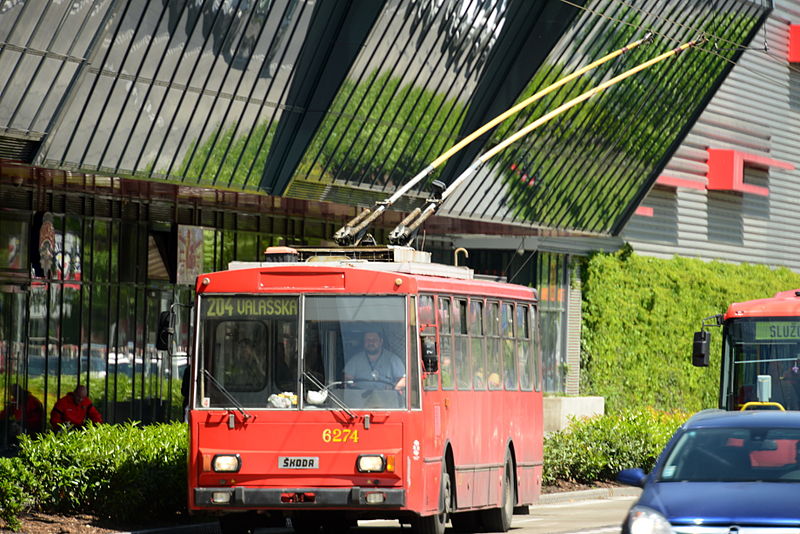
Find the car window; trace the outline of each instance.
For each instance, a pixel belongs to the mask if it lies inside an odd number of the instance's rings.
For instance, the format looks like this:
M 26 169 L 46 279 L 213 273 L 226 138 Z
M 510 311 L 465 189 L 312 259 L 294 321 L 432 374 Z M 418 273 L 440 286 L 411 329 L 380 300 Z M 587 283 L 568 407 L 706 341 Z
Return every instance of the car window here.
M 749 429 L 743 428 L 715 428 L 690 430 L 681 435 L 668 454 L 659 474 L 660 481 L 787 481 L 800 481 L 800 465 L 798 461 L 798 444 L 800 440 L 800 430 L 794 429 L 768 428 Z

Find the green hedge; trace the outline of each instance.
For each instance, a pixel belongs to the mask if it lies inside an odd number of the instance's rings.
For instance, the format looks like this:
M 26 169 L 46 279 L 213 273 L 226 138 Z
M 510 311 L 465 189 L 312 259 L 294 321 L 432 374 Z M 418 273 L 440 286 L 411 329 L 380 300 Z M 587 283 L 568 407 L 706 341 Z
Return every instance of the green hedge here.
M 98 425 L 75 431 L 43 434 L 33 439 L 23 435 L 20 441 L 18 457 L 0 461 L 0 516 L 11 528 L 18 527 L 15 517 L 24 510 L 33 509 L 64 513 L 87 513 L 122 521 L 169 518 L 186 508 L 186 469 L 187 433 L 185 423 L 145 426 L 133 424 L 115 425 Z
M 120 521 L 169 519 L 186 509 L 186 462 L 187 436 L 185 423 L 141 427 L 133 424 L 91 426 L 79 431 L 44 434 L 34 439 L 23 437 L 20 443 L 19 457 L 0 459 L 0 518 L 8 528 L 19 529 L 18 515 L 30 509 L 66 513 L 87 513 Z M 651 468 L 659 452 L 672 433 L 686 418 L 686 414 L 670 414 L 648 410 L 575 420 L 568 430 L 554 433 L 546 437 L 544 445 L 544 485 L 552 484 L 558 479 L 580 482 L 614 479 L 618 471 L 627 467 Z
M 661 410 L 691 412 L 718 406 L 719 366 L 721 350 L 721 330 L 712 329 L 711 367 L 696 368 L 691 365 L 692 333 L 700 329 L 703 318 L 724 312 L 731 302 L 770 297 L 777 292 L 800 287 L 800 275 L 785 268 L 771 269 L 765 266 L 711 262 L 677 257 L 669 260 L 635 255 L 627 249 L 613 254 L 597 254 L 589 258 L 583 268 L 582 393 L 606 397 L 606 412 L 613 413 L 630 407 L 651 406 Z
M 601 480 L 615 480 L 617 473 L 624 468 L 640 467 L 647 471 L 651 470 L 662 449 L 676 429 L 688 418 L 688 414 L 657 412 L 653 410 L 627 411 L 616 414 L 573 420 L 568 429 L 550 434 L 545 439 L 543 485 L 553 485 L 558 479 L 581 483 L 589 483 Z

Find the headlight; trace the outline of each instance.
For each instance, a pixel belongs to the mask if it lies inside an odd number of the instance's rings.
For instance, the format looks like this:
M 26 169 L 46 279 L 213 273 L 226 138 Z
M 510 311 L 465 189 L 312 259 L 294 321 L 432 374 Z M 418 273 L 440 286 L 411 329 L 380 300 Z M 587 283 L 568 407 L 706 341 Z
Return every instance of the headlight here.
M 241 466 L 241 461 L 240 457 L 237 453 L 236 455 L 215 455 L 212 461 L 212 469 L 216 472 L 238 472 Z
M 628 525 L 630 534 L 671 534 L 672 530 L 670 523 L 660 514 L 651 509 L 645 507 L 635 506 L 630 511 L 628 517 Z
M 359 472 L 383 472 L 385 469 L 385 459 L 383 455 L 360 455 L 357 460 L 357 468 Z

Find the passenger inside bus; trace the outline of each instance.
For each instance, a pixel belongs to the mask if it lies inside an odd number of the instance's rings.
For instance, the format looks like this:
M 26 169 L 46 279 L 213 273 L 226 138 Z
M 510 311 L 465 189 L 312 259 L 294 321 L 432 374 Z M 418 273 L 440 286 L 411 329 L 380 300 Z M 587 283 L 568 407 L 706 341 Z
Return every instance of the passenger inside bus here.
M 403 393 L 406 386 L 405 366 L 402 359 L 397 355 L 384 347 L 384 335 L 379 329 L 369 329 L 363 333 L 363 349 L 348 360 L 344 367 L 344 379 L 349 388 L 364 390 L 359 407 L 372 407 L 399 408 L 404 398 Z M 387 390 L 397 392 L 389 402 L 386 395 L 380 392 Z M 356 401 L 351 394 L 350 402 Z

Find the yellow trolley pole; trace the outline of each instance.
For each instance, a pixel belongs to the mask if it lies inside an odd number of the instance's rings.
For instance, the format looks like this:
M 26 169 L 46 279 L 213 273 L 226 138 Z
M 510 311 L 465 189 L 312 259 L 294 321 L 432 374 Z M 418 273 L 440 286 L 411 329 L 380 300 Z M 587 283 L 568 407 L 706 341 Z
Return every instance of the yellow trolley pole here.
M 652 33 L 647 33 L 645 37 L 629 44 L 583 67 L 532 95 L 494 118 L 473 132 L 435 159 L 420 172 L 408 181 L 387 199 L 377 202 L 372 212 L 368 207 L 334 233 L 334 240 L 340 245 L 356 244 L 360 239 L 361 232 L 382 213 L 417 184 L 470 143 L 509 117 L 566 84 L 601 65 L 641 45 L 652 41 Z

